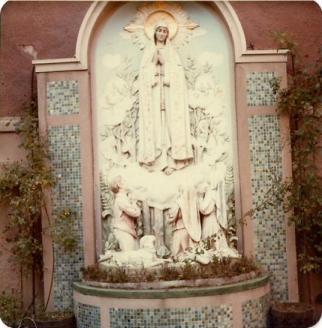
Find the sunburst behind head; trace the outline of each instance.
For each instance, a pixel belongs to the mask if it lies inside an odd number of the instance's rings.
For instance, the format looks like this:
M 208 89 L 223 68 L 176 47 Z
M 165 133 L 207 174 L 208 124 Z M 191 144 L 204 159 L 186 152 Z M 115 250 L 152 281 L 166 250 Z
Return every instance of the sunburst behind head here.
M 175 19 L 169 12 L 163 11 L 155 11 L 147 17 L 146 22 L 145 20 L 144 27 L 145 33 L 148 38 L 152 40 L 154 36 L 155 30 L 159 27 L 165 27 L 168 29 L 169 33 L 169 39 L 173 39 L 176 34 L 178 29 L 178 25 Z
M 125 26 L 124 30 L 130 33 L 130 37 L 135 44 L 139 45 L 140 49 L 144 49 L 147 44 L 154 39 L 156 25 L 161 21 L 166 24 L 169 32 L 168 40 L 171 40 L 172 45 L 179 47 L 189 43 L 192 38 L 198 35 L 192 31 L 200 26 L 198 24 L 190 20 L 187 14 L 180 5 L 170 2 L 159 2 L 155 1 L 141 6 L 137 10 L 137 12 L 132 22 Z M 128 39 L 128 35 L 122 34 L 127 39 Z

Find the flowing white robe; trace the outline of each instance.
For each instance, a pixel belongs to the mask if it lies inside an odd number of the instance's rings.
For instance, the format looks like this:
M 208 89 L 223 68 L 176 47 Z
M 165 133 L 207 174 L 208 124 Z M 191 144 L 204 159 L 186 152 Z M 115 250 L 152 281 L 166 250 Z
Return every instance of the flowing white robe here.
M 214 190 L 208 189 L 206 193 L 205 194 L 204 198 L 199 199 L 199 208 L 200 212 L 202 215 L 202 239 L 205 239 L 216 234 L 221 231 L 221 228 L 217 220 L 216 193 Z
M 216 235 L 216 241 L 215 246 L 216 250 L 222 251 L 226 251 L 230 252 L 230 247 L 229 247 L 224 233 L 221 225 L 218 219 L 220 217 L 222 222 L 224 222 L 223 217 L 226 218 L 224 226 L 226 229 L 227 225 L 227 220 L 226 215 L 222 214 L 223 210 L 223 206 L 221 197 L 221 191 L 218 186 L 217 190 L 208 189 L 205 194 L 204 198 L 199 199 L 199 209 L 202 216 L 202 239 L 205 239 L 214 235 Z
M 180 253 L 185 251 L 188 247 L 192 247 L 196 243 L 200 241 L 201 237 L 201 229 L 200 218 L 197 205 L 197 196 L 195 190 L 187 186 L 183 191 L 176 203 L 169 208 L 168 213 L 170 221 L 174 225 L 173 234 L 173 238 L 171 250 L 172 255 L 176 255 Z
M 152 61 L 156 51 L 156 46 L 153 44 L 145 50 L 141 63 L 139 78 L 139 130 L 138 153 L 138 162 L 152 166 L 161 155 L 166 158 L 170 157 L 175 164 L 193 158 L 192 146 L 190 132 L 190 127 L 189 112 L 187 100 L 187 92 L 183 67 L 177 54 L 169 43 L 164 46 L 162 52 L 164 63 L 164 74 L 162 78 L 162 83 L 155 85 L 158 66 Z M 164 104 L 165 110 L 161 112 L 161 104 Z

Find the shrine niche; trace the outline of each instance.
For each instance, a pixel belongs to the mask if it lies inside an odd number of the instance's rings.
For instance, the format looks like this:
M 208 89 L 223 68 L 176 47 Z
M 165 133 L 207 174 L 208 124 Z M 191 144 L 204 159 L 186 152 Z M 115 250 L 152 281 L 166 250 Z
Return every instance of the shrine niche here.
M 78 322 L 84 323 L 84 313 L 90 313 L 97 327 L 116 327 L 119 321 L 126 327 L 127 316 L 140 311 L 155 324 L 153 311 L 161 307 L 165 314 L 169 309 L 179 320 L 182 307 L 190 313 L 220 313 L 223 306 L 228 327 L 239 327 L 241 319 L 246 327 L 250 321 L 264 327 L 265 318 L 249 317 L 251 309 L 264 308 L 269 304 L 270 287 L 267 276 L 243 285 L 245 293 L 241 296 L 239 287 L 227 298 L 219 292 L 224 286 L 213 287 L 210 307 L 208 289 L 196 288 L 191 296 L 198 297 L 198 308 L 194 298 L 186 298 L 184 287 L 180 296 L 165 290 L 150 297 L 144 285 L 137 300 L 132 293 L 105 286 L 99 289 L 100 296 L 93 300 L 99 281 L 93 281 L 93 287 L 78 281 L 81 268 L 93 266 L 113 271 L 112 265 L 132 270 L 154 267 L 149 271 L 159 270 L 164 264 L 193 262 L 195 266 L 206 266 L 210 258 L 237 257 L 236 238 L 240 254 L 253 257 L 271 274 L 271 296 L 277 300 L 297 300 L 294 232 L 282 208 L 277 206 L 257 212 L 255 219 L 246 218 L 242 226 L 239 219 L 258 204 L 271 186 L 269 171 L 284 179 L 289 176 L 291 165 L 289 148 L 283 146 L 288 131 L 287 118 L 276 116 L 275 101 L 269 81 L 273 77 L 281 78 L 282 87 L 286 85 L 286 52 L 273 50 L 247 50 L 245 36 L 233 7 L 227 2 L 138 3 L 97 2 L 92 4 L 80 28 L 74 58 L 35 61 L 39 91 L 40 125 L 43 133 L 48 135 L 55 172 L 60 178 L 48 201 L 50 211 L 57 211 L 63 206 L 77 210 L 75 226 L 78 238 L 77 251 L 70 255 L 53 255 L 48 243 L 44 245 L 45 298 L 53 288 L 52 306 L 61 309 L 76 307 Z M 211 246 L 204 252 L 205 241 L 211 240 Z M 173 299 L 163 303 L 163 297 Z
M 130 3 L 121 7 L 100 31 L 94 56 L 96 112 L 97 153 L 101 217 L 102 221 L 102 245 L 104 251 L 132 251 L 138 249 L 140 238 L 150 235 L 154 235 L 157 258 L 178 256 L 208 237 L 216 238 L 214 252 L 219 256 L 239 256 L 231 246 L 235 236 L 230 232 L 235 231 L 234 203 L 234 163 L 232 126 L 234 107 L 232 99 L 233 91 L 232 50 L 225 28 L 219 20 L 211 19 L 200 22 L 206 8 L 195 4 L 152 3 L 140 6 Z

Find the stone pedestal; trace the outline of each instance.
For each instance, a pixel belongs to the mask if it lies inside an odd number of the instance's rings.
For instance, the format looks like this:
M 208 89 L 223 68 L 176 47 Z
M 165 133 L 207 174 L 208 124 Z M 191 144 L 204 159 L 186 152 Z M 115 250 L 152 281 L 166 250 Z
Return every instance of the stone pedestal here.
M 183 327 L 199 327 L 208 328 L 212 327 L 231 328 L 238 328 L 267 327 L 267 317 L 270 301 L 270 288 L 268 276 L 262 276 L 250 280 L 216 287 L 183 288 L 144 290 L 111 289 L 89 286 L 83 283 L 74 283 L 74 301 L 78 327 L 105 328 L 132 327 L 147 327 L 151 328 L 164 327 L 168 328 Z

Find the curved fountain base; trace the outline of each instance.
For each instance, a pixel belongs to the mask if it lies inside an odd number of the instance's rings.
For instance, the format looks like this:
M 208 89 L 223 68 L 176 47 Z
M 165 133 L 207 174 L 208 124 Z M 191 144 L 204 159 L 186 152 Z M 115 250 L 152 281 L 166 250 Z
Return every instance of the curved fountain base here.
M 104 328 L 156 328 L 162 327 L 171 328 L 189 328 L 196 327 L 208 328 L 212 327 L 225 328 L 234 328 L 267 327 L 266 322 L 270 299 L 269 277 L 267 275 L 241 282 L 215 287 L 197 287 L 145 290 L 133 290 L 93 287 L 83 283 L 74 283 L 74 294 L 75 312 L 79 327 Z

